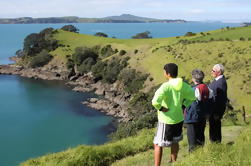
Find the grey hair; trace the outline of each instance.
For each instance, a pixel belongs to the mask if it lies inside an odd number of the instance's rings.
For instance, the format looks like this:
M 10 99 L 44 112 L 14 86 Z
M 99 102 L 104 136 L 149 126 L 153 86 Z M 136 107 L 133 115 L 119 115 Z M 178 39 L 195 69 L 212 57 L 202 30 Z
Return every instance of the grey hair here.
M 217 64 L 215 65 L 214 65 L 213 69 L 217 70 L 215 71 L 220 71 L 222 75 L 224 72 L 224 66 L 221 64 Z
M 202 71 L 198 69 L 194 69 L 192 72 L 192 78 L 195 79 L 196 82 L 198 83 L 202 83 L 204 78 L 204 74 L 203 71 Z

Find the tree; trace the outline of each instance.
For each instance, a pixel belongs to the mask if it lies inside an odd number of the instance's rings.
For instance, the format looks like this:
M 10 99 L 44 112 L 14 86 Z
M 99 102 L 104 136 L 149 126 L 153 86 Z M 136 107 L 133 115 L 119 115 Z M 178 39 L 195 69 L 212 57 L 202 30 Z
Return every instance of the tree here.
M 71 25 L 66 25 L 61 28 L 61 29 L 65 31 L 73 32 L 78 33 L 79 29 L 78 30 L 75 26 Z
M 192 32 L 188 32 L 184 35 L 187 36 L 195 36 L 197 34 Z
M 49 54 L 47 50 L 42 50 L 39 54 L 33 57 L 30 63 L 30 67 L 34 68 L 36 67 L 40 67 L 45 65 L 50 62 L 50 61 L 53 57 Z
M 108 35 L 104 33 L 100 32 L 98 32 L 94 34 L 94 36 L 103 37 L 108 37 Z
M 78 47 L 75 49 L 75 53 L 72 55 L 74 63 L 75 64 L 78 66 L 80 66 L 84 60 L 90 57 L 91 58 L 96 61 L 96 60 L 98 57 L 98 56 L 92 49 L 85 47 Z
M 148 31 L 144 31 L 146 32 L 139 33 L 134 36 L 131 37 L 134 39 L 139 39 L 152 38 L 152 36 L 150 36 L 150 32 Z

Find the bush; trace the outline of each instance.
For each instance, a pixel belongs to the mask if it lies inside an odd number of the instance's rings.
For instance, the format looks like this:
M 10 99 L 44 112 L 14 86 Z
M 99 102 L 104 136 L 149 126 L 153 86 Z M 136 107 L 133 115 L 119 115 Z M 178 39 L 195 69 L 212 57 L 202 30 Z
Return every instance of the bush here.
M 75 50 L 74 54 L 72 55 L 74 63 L 75 64 L 78 66 L 80 66 L 84 60 L 88 58 L 92 58 L 95 62 L 97 60 L 98 56 L 92 49 L 85 47 L 77 47 Z
M 127 53 L 125 50 L 120 50 L 119 55 L 123 56 L 124 55 Z
M 99 61 L 94 65 L 93 65 L 91 70 L 93 75 L 97 80 L 101 80 L 103 78 L 104 72 L 105 67 L 106 69 L 107 64 L 101 61 Z
M 46 65 L 52 58 L 52 56 L 45 50 L 42 51 L 42 52 L 32 58 L 29 66 L 33 68 L 38 67 L 40 67 Z
M 144 83 L 148 76 L 148 75 L 140 73 L 141 72 L 136 72 L 136 70 L 134 69 L 126 69 L 122 71 L 119 77 L 119 79 L 123 81 L 125 88 L 124 90 L 127 92 L 131 93 L 135 93 L 139 91 L 139 90 L 143 88 Z
M 90 72 L 92 67 L 96 62 L 97 61 L 92 58 L 93 57 L 88 57 L 88 58 L 84 60 L 80 66 L 78 66 L 78 70 L 80 74 L 82 74 Z
M 190 36 L 195 36 L 197 34 L 192 32 L 188 32 L 184 35 L 187 36 L 189 37 Z
M 94 36 L 103 37 L 108 37 L 108 35 L 104 33 L 100 32 L 98 32 L 94 34 Z
M 244 37 L 240 37 L 239 41 L 240 40 L 241 41 L 245 41 L 245 38 Z
M 103 75 L 103 80 L 108 83 L 114 83 L 118 78 L 118 76 L 120 72 L 125 66 L 121 64 L 120 65 L 120 60 L 115 58 L 113 59 L 107 63 L 107 64 L 106 68 L 102 69 L 104 70 Z
M 103 47 L 100 52 L 101 53 L 101 57 L 104 58 L 108 57 L 116 53 L 117 53 L 118 50 L 115 49 L 114 51 L 111 46 L 111 45 L 107 45 Z

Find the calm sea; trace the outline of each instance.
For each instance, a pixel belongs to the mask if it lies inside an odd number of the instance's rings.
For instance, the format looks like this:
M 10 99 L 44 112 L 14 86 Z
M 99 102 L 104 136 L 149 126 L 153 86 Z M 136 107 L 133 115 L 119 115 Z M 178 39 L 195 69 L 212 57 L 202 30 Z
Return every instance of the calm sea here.
M 66 87 L 63 82 L 36 80 L 24 78 L 17 76 L 0 75 L 0 165 L 7 166 L 13 166 L 24 160 L 53 152 L 61 151 L 68 148 L 81 144 L 102 144 L 108 140 L 107 135 L 110 131 L 110 125 L 112 118 L 108 117 L 101 113 L 86 107 L 80 103 L 80 102 L 94 95 L 90 93 L 79 93 L 71 91 L 70 88 Z M 182 35 L 189 31 L 194 32 L 199 32 L 217 29 L 228 26 L 240 26 L 237 24 L 213 23 L 205 23 L 192 22 L 188 23 L 149 23 L 139 24 L 141 23 L 129 24 L 73 24 L 80 29 L 80 33 L 93 34 L 97 32 L 103 32 L 107 34 L 111 37 L 122 38 L 130 38 L 137 33 L 148 30 L 154 38 L 168 37 Z M 25 36 L 31 33 L 36 33 L 47 27 L 59 28 L 66 24 L 22 24 L 18 25 L 14 24 L 12 25 L 0 25 L 0 64 L 7 64 L 11 63 L 9 57 L 14 56 L 16 51 L 22 47 Z

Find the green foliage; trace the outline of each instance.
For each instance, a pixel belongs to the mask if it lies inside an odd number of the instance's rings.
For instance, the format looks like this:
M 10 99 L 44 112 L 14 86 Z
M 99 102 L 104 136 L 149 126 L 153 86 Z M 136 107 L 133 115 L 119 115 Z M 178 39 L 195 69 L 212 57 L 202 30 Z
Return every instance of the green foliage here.
M 38 67 L 40 67 L 46 65 L 52 58 L 52 57 L 48 52 L 47 50 L 43 50 L 43 51 L 36 55 L 37 56 L 32 57 L 32 58 L 30 62 L 29 66 L 33 68 Z
M 157 120 L 156 112 L 151 111 L 147 112 L 149 113 L 143 114 L 139 117 L 133 121 L 125 122 L 119 124 L 117 129 L 115 133 L 110 134 L 110 138 L 114 141 L 115 141 L 132 136 L 136 135 L 138 131 L 145 128 L 149 129 L 155 127 Z
M 245 38 L 244 37 L 240 37 L 239 41 L 240 40 L 241 41 L 245 41 Z
M 106 69 L 107 64 L 105 62 L 99 61 L 94 65 L 93 65 L 91 70 L 93 75 L 97 80 L 101 80 L 103 78 L 104 72 L 105 67 Z
M 124 157 L 148 150 L 148 149 L 152 148 L 152 144 L 153 136 L 154 135 L 153 131 L 143 130 L 137 136 L 124 139 L 114 142 L 98 146 L 79 146 L 75 148 L 70 149 L 66 151 L 47 155 L 36 159 L 32 159 L 25 162 L 20 165 L 23 166 L 35 166 L 50 165 L 57 166 L 55 165 L 66 166 L 75 166 L 79 165 L 92 166 L 106 166 L 110 165 L 115 161 L 124 158 Z
M 120 74 L 119 79 L 122 80 L 125 86 L 125 91 L 131 93 L 135 93 L 139 91 L 139 90 L 143 88 L 144 82 L 147 79 L 148 75 L 140 73 L 141 72 L 138 72 L 134 69 L 127 69 L 123 70 Z
M 78 65 L 78 70 L 80 74 L 82 74 L 90 72 L 92 67 L 96 62 L 96 60 L 91 57 L 89 57 L 85 59 L 79 67 Z
M 67 58 L 67 62 L 66 65 L 67 69 L 73 69 L 74 67 L 74 61 L 73 60 L 69 58 L 68 60 Z
M 195 36 L 197 34 L 192 32 L 188 32 L 184 35 L 190 37 L 191 36 Z
M 78 33 L 79 29 L 72 25 L 66 25 L 61 28 L 61 29 L 65 31 L 73 32 Z
M 74 64 L 77 64 L 75 65 L 80 66 L 83 62 L 84 61 L 88 58 L 92 58 L 95 62 L 97 60 L 98 56 L 92 49 L 85 47 L 77 47 L 75 50 L 74 55 L 73 53 L 72 58 L 74 62 Z
M 113 59 L 107 62 L 107 65 L 105 69 L 104 70 L 103 76 L 103 80 L 108 83 L 114 83 L 118 78 L 118 76 L 121 70 L 125 67 L 127 67 L 123 65 L 125 64 L 121 64 L 119 59 L 115 58 L 113 58 Z
M 121 70 L 127 66 L 128 65 L 127 60 L 128 62 L 129 58 L 124 58 L 121 60 L 117 58 L 112 58 L 111 60 L 103 62 L 102 61 L 98 61 L 96 64 L 92 66 L 92 72 L 94 77 L 98 80 L 102 80 L 105 82 L 110 83 L 114 83 L 117 79 L 118 81 L 118 76 Z
M 102 32 L 98 32 L 94 34 L 94 36 L 103 37 L 108 37 L 108 35 Z
M 123 56 L 124 55 L 127 53 L 125 50 L 120 50 L 119 55 Z
M 57 40 L 54 39 L 50 36 L 52 35 L 54 31 L 53 28 L 46 28 L 39 33 L 35 33 L 29 34 L 29 35 L 25 37 L 23 47 L 23 52 L 24 52 L 22 57 L 24 58 L 27 56 L 35 56 L 43 50 L 47 50 L 48 52 L 54 50 L 58 47 L 58 43 Z
M 100 50 L 101 56 L 101 58 L 105 58 L 110 56 L 118 52 L 116 51 L 118 50 L 113 50 L 111 46 L 112 45 L 107 45 L 101 48 L 103 49 Z
M 120 123 L 116 131 L 109 136 L 114 140 L 119 140 L 119 139 L 134 135 L 136 134 L 138 130 L 140 130 L 144 128 L 153 128 L 157 122 L 157 118 L 156 113 L 153 108 L 151 104 L 151 101 L 153 97 L 155 90 L 156 92 L 157 87 L 153 87 L 148 93 L 139 92 L 136 94 L 134 94 L 129 104 L 129 112 L 133 118 L 133 120 L 128 122 Z
M 132 36 L 132 39 L 141 39 L 152 38 L 152 36 L 150 36 L 150 32 L 148 31 L 144 31 L 146 32 L 139 33 L 134 36 Z

